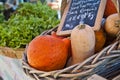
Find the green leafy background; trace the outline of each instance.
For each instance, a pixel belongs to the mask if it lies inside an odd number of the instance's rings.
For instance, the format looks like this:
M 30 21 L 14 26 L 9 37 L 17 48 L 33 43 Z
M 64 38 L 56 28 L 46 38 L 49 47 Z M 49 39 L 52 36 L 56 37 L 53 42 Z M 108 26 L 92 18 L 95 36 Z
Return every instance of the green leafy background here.
M 26 45 L 27 44 L 35 37 L 39 35 L 44 31 L 50 29 L 54 27 L 60 22 L 57 18 L 57 12 L 49 8 L 46 4 L 42 4 L 39 2 L 35 3 L 37 4 L 30 3 L 26 3 L 20 4 L 18 8 L 11 16 L 8 21 L 4 21 L 4 22 L 0 24 L 0 46 L 5 46 L 15 48 L 24 48 Z

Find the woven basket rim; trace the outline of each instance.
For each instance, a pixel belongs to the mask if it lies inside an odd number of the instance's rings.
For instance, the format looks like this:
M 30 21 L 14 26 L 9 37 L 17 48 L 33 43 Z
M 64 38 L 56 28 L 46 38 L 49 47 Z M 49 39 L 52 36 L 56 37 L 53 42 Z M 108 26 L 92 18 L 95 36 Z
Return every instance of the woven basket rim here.
M 22 61 L 22 66 L 25 73 L 33 78 L 37 79 L 42 78 L 51 79 L 64 78 L 68 78 L 73 79 L 77 78 L 81 76 L 85 76 L 89 75 L 92 70 L 97 66 L 104 62 L 105 59 L 116 57 L 120 57 L 120 54 L 117 54 L 118 53 L 120 53 L 120 50 L 114 50 L 114 49 L 119 43 L 119 41 L 118 41 L 114 42 L 115 43 L 109 45 L 102 50 L 98 53 L 97 53 L 92 56 L 88 58 L 84 61 L 81 63 L 76 64 L 65 68 L 60 70 L 58 70 L 47 72 L 38 70 L 31 67 L 27 62 L 26 50 L 25 50 Z M 86 70 L 81 72 L 80 70 L 82 70 L 80 69 L 84 67 L 89 69 Z M 85 65 L 89 63 L 92 63 L 88 65 Z M 117 53 L 115 54 L 113 54 L 113 53 Z

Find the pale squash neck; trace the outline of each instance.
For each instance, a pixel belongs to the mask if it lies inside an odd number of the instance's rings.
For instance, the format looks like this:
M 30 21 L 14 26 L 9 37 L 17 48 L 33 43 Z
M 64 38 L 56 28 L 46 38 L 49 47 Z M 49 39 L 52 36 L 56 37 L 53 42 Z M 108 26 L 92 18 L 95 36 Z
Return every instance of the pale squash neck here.
M 78 25 L 78 29 L 80 30 L 81 29 L 85 29 L 85 24 L 80 24 L 82 25 Z

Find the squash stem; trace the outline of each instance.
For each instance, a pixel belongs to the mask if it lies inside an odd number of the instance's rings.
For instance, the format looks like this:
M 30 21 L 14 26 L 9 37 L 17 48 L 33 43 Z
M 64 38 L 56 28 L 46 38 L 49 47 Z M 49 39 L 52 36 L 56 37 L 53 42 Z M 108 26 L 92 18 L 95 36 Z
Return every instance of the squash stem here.
M 85 24 L 82 24 L 78 25 L 78 27 L 79 31 L 80 29 L 84 29 L 85 28 Z

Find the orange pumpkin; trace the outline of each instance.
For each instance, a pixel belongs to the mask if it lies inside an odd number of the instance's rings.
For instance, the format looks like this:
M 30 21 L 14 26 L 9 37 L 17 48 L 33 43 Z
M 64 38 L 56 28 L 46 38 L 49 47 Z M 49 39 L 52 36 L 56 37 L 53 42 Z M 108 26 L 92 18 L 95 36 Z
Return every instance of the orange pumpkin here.
M 71 40 L 70 40 L 68 36 L 68 38 L 66 37 L 56 35 L 56 32 L 52 31 L 51 33 L 51 37 L 52 36 L 56 38 L 61 39 L 65 42 L 67 46 L 69 51 L 68 56 L 68 60 L 71 56 Z
M 65 38 L 63 36 L 59 36 L 55 33 L 57 32 L 52 31 L 51 34 L 51 36 L 61 39 Z
M 65 66 L 68 56 L 68 46 L 69 48 L 68 44 L 67 39 L 65 40 L 59 39 L 49 35 L 45 35 L 43 36 L 38 36 L 32 40 L 29 44 L 28 48 L 27 49 L 27 54 L 28 62 L 30 65 L 31 66 L 39 70 L 45 71 L 49 71 L 61 69 Z
M 107 0 L 106 6 L 104 14 L 104 17 L 107 17 L 112 14 L 117 13 L 117 10 L 115 6 L 112 1 L 113 0 Z

